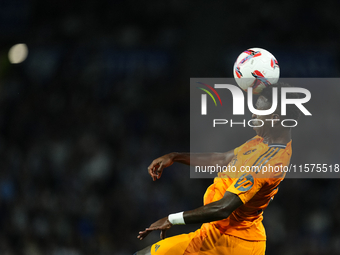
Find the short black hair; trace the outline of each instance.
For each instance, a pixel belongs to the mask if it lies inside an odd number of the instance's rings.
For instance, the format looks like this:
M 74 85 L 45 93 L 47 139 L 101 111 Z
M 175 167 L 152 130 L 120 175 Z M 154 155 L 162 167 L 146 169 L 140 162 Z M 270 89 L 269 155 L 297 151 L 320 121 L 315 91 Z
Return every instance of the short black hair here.
M 281 88 L 286 87 L 293 87 L 288 84 L 280 82 L 275 84 L 270 85 L 263 89 L 260 95 L 264 97 L 270 101 L 271 104 L 272 102 L 272 91 L 274 87 L 278 88 L 278 103 L 276 112 L 281 116 Z M 286 107 L 286 117 L 287 119 L 291 119 L 298 120 L 301 114 L 300 109 L 297 108 L 296 105 L 291 104 L 287 104 Z M 287 93 L 287 98 L 291 99 L 300 98 L 299 94 L 297 93 Z

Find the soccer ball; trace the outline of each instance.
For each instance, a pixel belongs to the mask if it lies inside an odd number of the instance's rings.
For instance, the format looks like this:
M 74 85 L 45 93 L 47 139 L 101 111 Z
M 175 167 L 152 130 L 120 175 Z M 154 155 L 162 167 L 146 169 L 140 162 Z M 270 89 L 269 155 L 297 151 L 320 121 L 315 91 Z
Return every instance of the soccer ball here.
M 251 48 L 241 53 L 238 57 L 234 65 L 234 69 L 233 71 L 234 77 L 238 85 L 245 91 L 252 86 L 254 94 L 258 94 L 266 87 L 277 82 L 279 78 L 280 73 L 280 69 L 277 61 L 275 57 L 268 51 L 264 49 L 258 48 Z

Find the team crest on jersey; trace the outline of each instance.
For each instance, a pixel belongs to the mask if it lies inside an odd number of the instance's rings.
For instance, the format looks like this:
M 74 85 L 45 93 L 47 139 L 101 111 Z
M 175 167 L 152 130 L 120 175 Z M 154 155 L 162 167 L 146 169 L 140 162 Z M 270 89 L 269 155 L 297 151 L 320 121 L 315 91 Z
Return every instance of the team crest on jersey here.
M 254 149 L 253 150 L 249 150 L 246 152 L 242 154 L 244 155 L 248 155 L 253 152 L 257 150 L 258 149 Z

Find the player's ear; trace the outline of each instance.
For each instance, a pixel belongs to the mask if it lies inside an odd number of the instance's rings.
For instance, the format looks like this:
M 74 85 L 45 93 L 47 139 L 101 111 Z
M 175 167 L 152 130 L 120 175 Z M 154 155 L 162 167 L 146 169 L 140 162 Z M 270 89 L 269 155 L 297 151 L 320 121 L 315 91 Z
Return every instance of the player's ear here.
M 272 119 L 277 121 L 274 121 L 274 125 L 277 124 L 275 125 L 279 124 L 281 118 L 279 114 L 275 113 L 272 114 Z
M 280 115 L 276 113 L 273 113 L 272 117 L 274 118 L 272 119 L 276 119 L 280 120 Z

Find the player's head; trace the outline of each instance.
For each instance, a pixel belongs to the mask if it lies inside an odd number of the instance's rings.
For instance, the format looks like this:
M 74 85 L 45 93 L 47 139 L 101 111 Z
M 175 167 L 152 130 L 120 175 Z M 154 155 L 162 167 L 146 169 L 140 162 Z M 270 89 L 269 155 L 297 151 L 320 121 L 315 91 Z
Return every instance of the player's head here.
M 266 133 L 282 131 L 290 128 L 282 126 L 281 121 L 284 119 L 291 119 L 298 120 L 300 115 L 300 111 L 295 105 L 291 104 L 286 104 L 286 115 L 284 116 L 281 115 L 281 88 L 286 87 L 291 87 L 290 85 L 283 83 L 277 83 L 267 87 L 262 91 L 257 100 L 255 108 L 259 110 L 266 110 L 271 108 L 272 104 L 273 88 L 277 87 L 277 98 L 278 102 L 276 110 L 272 114 L 266 115 L 259 115 L 253 114 L 253 125 L 261 127 L 254 128 L 258 135 L 262 136 L 266 134 Z M 295 93 L 288 93 L 286 97 L 292 99 L 299 98 L 299 94 Z M 262 122 L 264 125 L 260 126 Z M 286 125 L 293 125 L 290 123 Z

